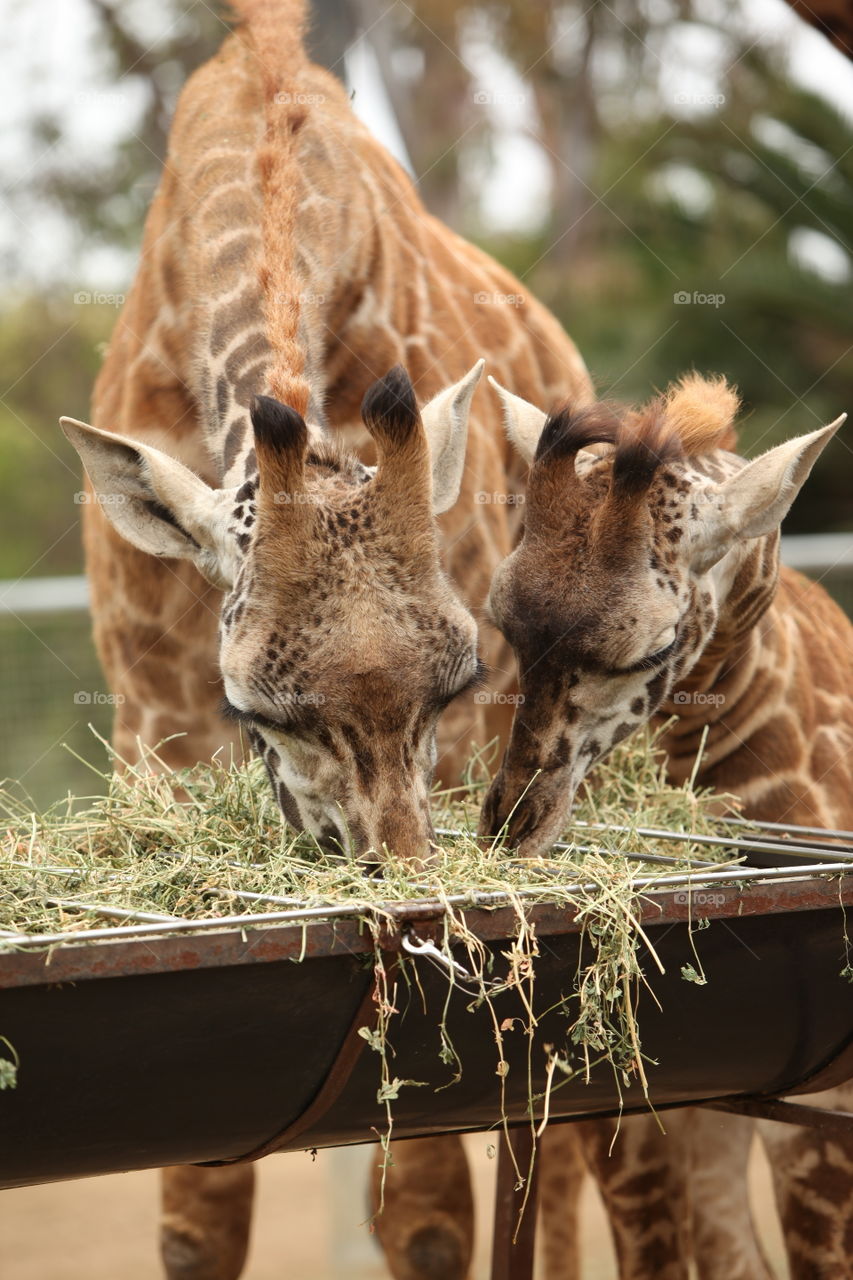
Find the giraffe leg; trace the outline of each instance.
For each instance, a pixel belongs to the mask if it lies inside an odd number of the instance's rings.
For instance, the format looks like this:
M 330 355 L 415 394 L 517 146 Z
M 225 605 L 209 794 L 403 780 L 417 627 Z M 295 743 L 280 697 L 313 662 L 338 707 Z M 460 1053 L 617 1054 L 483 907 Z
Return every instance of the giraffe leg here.
M 585 1169 L 573 1125 L 566 1124 L 547 1129 L 541 1143 L 542 1174 L 540 1178 L 539 1209 L 543 1240 L 544 1280 L 580 1280 L 580 1265 L 578 1244 L 579 1228 L 579 1199 L 585 1173 Z
M 96 505 L 86 508 L 87 565 L 92 585 L 96 643 L 109 684 L 121 700 L 117 703 L 113 740 L 121 759 L 136 764 L 144 748 L 156 747 L 165 766 L 177 768 L 210 759 L 217 748 L 238 746 L 217 710 L 221 693 L 217 661 L 217 624 L 219 597 L 190 566 L 144 555 L 115 534 Z M 252 1166 L 180 1167 L 164 1170 L 162 1181 L 161 1255 L 168 1280 L 235 1280 L 242 1270 L 248 1246 L 254 1178 Z M 159 746 L 171 734 L 181 735 Z
M 771 1121 L 759 1121 L 759 1132 L 768 1154 L 789 1262 L 791 1280 L 833 1280 L 853 1276 L 853 1143 L 848 1139 L 836 1139 L 813 1130 Z M 799 1097 L 794 1100 L 844 1111 L 853 1111 L 853 1082 L 839 1088 L 816 1095 Z
M 162 1170 L 161 1256 L 167 1280 L 238 1280 L 248 1251 L 254 1183 L 254 1168 L 251 1164 L 208 1168 L 179 1167 Z
M 616 1136 L 617 1122 L 609 1120 L 582 1121 L 574 1125 L 586 1163 L 599 1187 L 611 1225 L 621 1280 L 688 1280 L 690 1255 L 689 1227 L 690 1215 L 687 1174 L 688 1165 L 683 1117 L 665 1116 L 667 1134 L 661 1134 L 654 1116 L 633 1116 L 623 1120 Z
M 755 1127 L 752 1119 L 692 1108 L 683 1118 L 689 1146 L 689 1170 L 693 1250 L 700 1280 L 772 1280 L 772 1274 L 757 1236 L 748 1198 L 748 1163 Z
M 397 1280 L 466 1280 L 473 1250 L 474 1224 L 473 1197 L 466 1155 L 460 1138 L 454 1134 L 439 1137 L 394 1141 L 391 1147 L 392 1163 L 385 1172 L 384 1207 L 376 1219 L 376 1229 L 391 1275 Z M 374 1211 L 379 1207 L 382 1163 L 381 1154 L 372 1171 L 372 1196 Z

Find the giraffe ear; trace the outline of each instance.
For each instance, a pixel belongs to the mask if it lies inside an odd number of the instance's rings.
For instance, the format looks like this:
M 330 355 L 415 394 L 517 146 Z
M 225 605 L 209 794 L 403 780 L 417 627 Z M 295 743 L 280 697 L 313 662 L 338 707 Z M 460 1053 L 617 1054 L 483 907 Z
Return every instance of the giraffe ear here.
M 522 398 L 509 391 L 496 381 L 493 377 L 489 376 L 488 381 L 498 394 L 501 400 L 504 413 L 504 423 L 507 435 L 522 457 L 529 465 L 533 463 L 542 431 L 547 420 L 547 414 Z
M 430 449 L 434 512 L 437 516 L 452 507 L 458 497 L 465 465 L 469 416 L 472 399 L 486 362 L 481 358 L 464 377 L 435 396 L 422 410 L 421 418 Z
M 79 454 L 93 486 L 95 500 L 117 531 L 137 548 L 152 555 L 191 560 L 212 585 L 224 589 L 232 584 L 237 568 L 237 545 L 228 531 L 228 518 L 235 502 L 235 490 L 215 490 L 177 460 L 159 450 L 69 418 L 61 418 L 60 426 Z
M 778 528 L 795 500 L 819 455 L 845 420 L 846 415 L 842 415 L 832 423 L 804 436 L 785 442 L 749 463 L 736 474 L 719 485 L 714 493 L 715 509 L 712 516 L 705 521 L 694 558 L 694 566 L 703 571 L 722 557 L 734 542 L 764 536 Z

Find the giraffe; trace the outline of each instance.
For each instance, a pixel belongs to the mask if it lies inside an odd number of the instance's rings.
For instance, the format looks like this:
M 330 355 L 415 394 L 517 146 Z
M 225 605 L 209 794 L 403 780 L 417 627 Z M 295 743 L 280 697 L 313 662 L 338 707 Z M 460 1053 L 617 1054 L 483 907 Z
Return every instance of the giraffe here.
M 737 397 L 724 381 L 693 374 L 638 411 L 603 405 L 561 408 L 550 416 L 499 386 L 509 436 L 530 466 L 524 537 L 495 573 L 487 608 L 516 653 L 524 702 L 517 709 L 508 749 L 484 803 L 480 830 L 490 836 L 506 828 L 508 841 L 529 857 L 546 851 L 568 822 L 574 794 L 595 761 L 644 722 L 663 725 L 668 774 L 675 784 L 689 779 L 701 750 L 697 783 L 739 796 L 747 818 L 847 828 L 853 817 L 853 626 L 822 589 L 779 563 L 779 526 L 818 457 L 844 419 L 778 446 L 749 464 L 735 454 Z M 609 1206 L 622 1277 L 686 1277 L 692 1247 L 701 1277 L 767 1276 L 767 1265 L 756 1246 L 744 1192 L 751 1123 L 694 1112 L 674 1117 L 672 1147 L 657 1136 L 651 1118 L 625 1124 L 625 1147 L 613 1163 L 607 1159 L 613 1125 L 586 1121 L 575 1129 Z M 853 1151 L 851 1144 L 776 1123 L 759 1122 L 771 1165 L 793 1280 L 849 1275 L 853 1224 Z M 853 1087 L 821 1094 L 824 1105 L 853 1107 Z M 553 1133 L 547 1156 L 556 1161 L 568 1137 Z M 664 1192 L 653 1205 L 648 1194 L 655 1185 Z
M 517 534 L 520 505 L 500 500 L 521 493 L 523 469 L 505 440 L 495 405 L 473 396 L 481 356 L 533 398 L 553 398 L 567 378 L 578 400 L 592 399 L 588 375 L 573 342 L 510 274 L 426 213 L 409 179 L 353 115 L 341 84 L 305 57 L 303 0 L 242 0 L 235 8 L 243 24 L 187 83 L 178 104 L 161 181 L 147 217 L 139 267 L 95 386 L 91 426 L 71 418 L 63 426 L 90 474 L 83 530 L 97 648 L 111 688 L 122 695 L 114 725 L 114 748 L 129 763 L 169 737 L 159 754 L 168 767 L 191 765 L 223 748 L 240 751 L 240 726 L 266 763 L 285 820 L 373 859 L 385 844 L 415 860 L 429 857 L 428 778 L 457 782 L 471 746 L 507 733 L 511 714 L 505 700 L 479 704 L 463 690 L 478 678 L 476 610 Z M 226 1280 L 242 1270 L 249 1238 L 253 1177 L 251 1166 L 164 1171 L 161 1251 L 168 1276 Z M 411 1191 L 412 1223 L 388 1252 L 394 1274 L 402 1274 L 414 1247 L 424 1277 L 450 1255 L 463 1276 L 473 1227 L 454 1183 L 430 1177 L 431 1164 L 466 1171 L 454 1138 L 397 1144 L 390 1188 Z M 495 689 L 510 690 L 515 680 L 509 647 L 491 633 L 478 637 Z

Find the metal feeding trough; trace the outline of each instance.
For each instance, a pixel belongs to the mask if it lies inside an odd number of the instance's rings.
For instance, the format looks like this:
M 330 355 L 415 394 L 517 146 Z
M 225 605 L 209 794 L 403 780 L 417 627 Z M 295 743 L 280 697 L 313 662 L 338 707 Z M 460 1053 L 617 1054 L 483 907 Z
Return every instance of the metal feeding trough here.
M 386 1126 L 385 1103 L 377 1100 L 383 1063 L 366 1036 L 377 1024 L 374 941 L 350 908 L 281 909 L 176 925 L 156 920 L 37 938 L 0 938 L 0 1029 L 20 1059 L 17 1087 L 0 1093 L 0 1187 L 170 1164 L 247 1160 L 272 1152 L 372 1141 Z M 853 1076 L 853 988 L 847 978 L 844 909 L 853 907 L 853 837 L 845 847 L 807 829 L 770 830 L 746 843 L 735 824 L 731 852 L 746 854 L 753 865 L 644 879 L 639 919 L 664 973 L 641 939 L 639 959 L 652 993 L 640 990 L 637 1012 L 652 1104 L 660 1108 L 715 1100 L 754 1099 L 828 1087 Z M 573 911 L 547 904 L 529 907 L 539 944 L 533 999 L 538 1023 L 533 1041 L 511 1021 L 526 1013 L 518 988 L 493 997 L 509 1071 L 500 1077 L 492 1011 L 474 1000 L 454 949 L 442 949 L 444 907 L 427 899 L 390 905 L 380 944 L 385 971 L 397 970 L 396 1011 L 386 1029 L 394 1077 L 425 1082 L 425 1087 L 402 1087 L 392 1105 L 396 1137 L 482 1129 L 530 1122 L 530 1096 L 541 1116 L 547 1069 L 546 1045 L 565 1046 L 569 1021 L 560 1005 L 592 951 Z M 620 1108 L 619 1085 L 611 1068 L 601 1066 L 554 1089 L 548 1101 L 552 1120 L 612 1113 Z M 451 901 L 493 958 L 495 974 L 506 973 L 507 940 L 515 937 L 516 914 L 498 894 Z M 442 1022 L 461 1062 L 461 1077 L 439 1057 Z M 621 1090 L 624 1110 L 644 1110 L 648 1104 L 638 1084 Z M 681 967 L 694 962 L 696 948 L 707 984 L 685 981 Z M 419 983 L 406 982 L 399 965 L 407 951 Z

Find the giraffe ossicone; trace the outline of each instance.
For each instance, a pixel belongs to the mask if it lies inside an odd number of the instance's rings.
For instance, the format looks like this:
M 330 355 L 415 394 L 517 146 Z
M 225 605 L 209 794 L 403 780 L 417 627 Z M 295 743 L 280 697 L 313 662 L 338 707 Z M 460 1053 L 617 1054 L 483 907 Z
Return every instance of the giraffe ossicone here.
M 190 560 L 211 584 L 225 590 L 220 623 L 220 658 L 228 716 L 244 724 L 253 745 L 262 754 L 283 813 L 292 825 L 362 854 L 388 849 L 417 861 L 427 860 L 432 836 L 429 805 L 437 719 L 447 703 L 478 679 L 477 625 L 454 591 L 439 562 L 440 543 L 434 516 L 455 503 L 465 465 L 468 416 L 484 361 L 419 410 L 411 380 L 399 365 L 366 392 L 361 416 L 380 457 L 375 468 L 366 467 L 331 440 L 317 440 L 298 411 L 268 396 L 256 396 L 250 408 L 258 477 L 225 490 L 212 488 L 179 461 L 156 448 L 67 418 L 61 424 L 86 465 L 98 505 L 121 535 L 150 555 Z
M 600 404 L 574 412 L 565 406 L 549 415 L 490 380 L 502 399 L 507 434 L 531 466 L 524 536 L 494 574 L 488 605 L 491 618 L 516 650 L 523 701 L 516 713 L 508 749 L 483 808 L 482 831 L 493 837 L 506 828 L 507 840 L 528 855 L 544 853 L 566 826 L 575 792 L 592 766 L 622 739 L 663 709 L 680 710 L 672 695 L 691 674 L 714 636 L 734 581 L 756 557 L 766 557 L 766 579 L 757 597 L 766 607 L 775 588 L 778 529 L 817 458 L 845 419 L 779 445 L 748 463 L 731 452 L 737 396 L 723 381 L 690 375 L 638 411 Z

